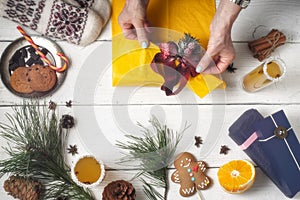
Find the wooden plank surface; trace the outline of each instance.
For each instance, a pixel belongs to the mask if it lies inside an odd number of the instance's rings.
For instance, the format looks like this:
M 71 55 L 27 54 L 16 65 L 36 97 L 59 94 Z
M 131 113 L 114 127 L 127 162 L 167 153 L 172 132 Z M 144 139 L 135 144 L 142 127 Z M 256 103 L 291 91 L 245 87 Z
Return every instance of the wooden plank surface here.
M 233 66 L 239 69 L 233 74 L 226 72 L 222 73 L 222 78 L 227 84 L 226 90 L 216 90 L 201 100 L 188 89 L 183 90 L 178 96 L 167 97 L 156 87 L 111 87 L 111 43 L 110 22 L 96 42 L 86 47 L 81 47 L 56 40 L 70 59 L 72 63 L 65 81 L 59 90 L 54 94 L 42 100 L 47 103 L 52 100 L 59 104 L 58 109 L 59 114 L 71 114 L 76 118 L 77 124 L 71 132 L 68 144 L 77 144 L 80 154 L 95 154 L 104 161 L 107 169 L 106 179 L 93 191 L 97 199 L 102 199 L 102 192 L 105 185 L 111 181 L 119 179 L 130 180 L 137 172 L 138 166 L 123 166 L 115 162 L 124 151 L 115 148 L 116 140 L 126 141 L 124 133 L 139 134 L 140 132 L 136 125 L 137 121 L 147 125 L 151 115 L 155 115 L 175 130 L 181 130 L 186 122 L 191 123 L 191 127 L 187 131 L 184 139 L 178 148 L 178 152 L 187 151 L 192 153 L 199 159 L 206 161 L 209 165 L 208 174 L 213 181 L 212 187 L 202 193 L 203 199 L 238 200 L 248 199 L 277 200 L 287 199 L 257 166 L 257 177 L 252 189 L 241 195 L 226 194 L 220 187 L 217 180 L 218 167 L 233 159 L 250 159 L 228 136 L 228 128 L 247 109 L 256 108 L 265 116 L 280 110 L 284 109 L 296 134 L 300 139 L 300 90 L 299 86 L 300 68 L 299 54 L 300 50 L 300 0 L 252 0 L 248 8 L 242 11 L 233 27 L 232 36 L 237 55 Z M 287 44 L 277 49 L 273 54 L 283 59 L 287 66 L 287 75 L 282 81 L 256 93 L 248 93 L 243 90 L 241 84 L 243 76 L 260 64 L 252 55 L 247 46 L 247 42 L 264 35 L 273 28 L 277 28 L 287 35 Z M 20 35 L 15 29 L 16 24 L 0 17 L 0 53 L 2 54 L 5 48 Z M 4 114 L 11 111 L 11 105 L 22 103 L 22 99 L 10 93 L 0 81 L 0 122 L 6 122 Z M 175 171 L 171 162 L 169 166 L 169 184 L 168 199 L 173 200 L 182 199 L 178 193 L 179 185 L 170 182 L 170 174 Z M 142 200 L 146 199 L 142 191 L 142 185 L 137 179 L 133 183 L 137 191 L 137 199 Z M 194 136 L 201 136 L 204 144 L 197 148 L 194 144 Z M 231 149 L 227 155 L 220 154 L 220 145 L 226 145 Z M 0 188 L 0 199 L 12 199 Z M 76 157 L 67 154 L 68 163 L 73 164 Z M 67 100 L 73 100 L 73 105 L 70 109 L 64 106 Z M 0 149 L 0 159 L 4 159 L 7 155 Z M 6 142 L 1 138 L 0 146 L 5 146 Z M 106 147 L 114 149 L 108 155 Z M 5 177 L 0 179 L 0 185 L 3 185 Z M 188 199 L 200 199 L 197 195 Z M 38 34 L 27 29 L 29 34 Z M 293 198 L 300 199 L 300 193 Z
M 279 104 L 298 103 L 300 95 L 298 87 L 300 83 L 299 77 L 300 75 L 300 61 L 297 57 L 297 52 L 300 52 L 300 43 L 290 43 L 278 48 L 275 54 L 280 56 L 285 62 L 287 67 L 286 77 L 283 80 L 256 93 L 248 93 L 243 90 L 242 85 L 242 78 L 248 73 L 256 67 L 260 65 L 259 61 L 253 58 L 250 51 L 245 43 L 235 43 L 235 47 L 237 56 L 233 66 L 237 68 L 236 73 L 225 72 L 220 76 L 227 84 L 226 90 L 216 90 L 206 97 L 202 99 L 196 96 L 187 88 L 177 96 L 166 97 L 159 87 L 161 83 L 157 83 L 157 87 L 138 86 L 134 87 L 111 87 L 111 46 L 109 42 L 98 42 L 92 45 L 90 49 L 85 50 L 63 42 L 58 42 L 72 62 L 72 66 L 69 68 L 67 76 L 63 84 L 54 95 L 47 98 L 47 100 L 54 99 L 58 103 L 62 104 L 69 99 L 73 100 L 75 104 L 149 104 L 206 104 L 217 103 L 234 104 L 238 103 L 257 104 L 263 103 L 268 104 Z M 10 105 L 21 100 L 20 98 L 9 92 L 1 81 L 0 86 L 0 105 Z M 130 94 L 130 99 L 125 102 L 119 99 L 116 103 L 116 94 Z M 0 49 L 3 51 L 5 47 L 10 43 L 2 41 Z
M 184 129 L 186 124 L 191 126 L 184 132 L 184 136 L 179 145 L 176 153 L 184 151 L 188 151 L 192 153 L 199 159 L 206 161 L 210 167 L 219 167 L 227 161 L 235 159 L 249 159 L 228 135 L 229 128 L 240 115 L 247 110 L 253 108 L 258 110 L 265 117 L 282 109 L 284 110 L 297 136 L 300 138 L 300 125 L 299 123 L 300 117 L 297 113 L 300 109 L 298 105 L 275 105 L 271 106 L 267 105 L 159 105 L 130 105 L 114 106 L 95 106 L 91 108 L 90 106 L 74 106 L 72 109 L 63 107 L 61 109 L 60 114 L 69 113 L 76 117 L 77 123 L 71 134 L 70 144 L 79 144 L 78 148 L 85 153 L 97 154 L 106 164 L 110 168 L 117 169 L 132 168 L 132 166 L 126 166 L 116 164 L 116 159 L 112 159 L 114 154 L 116 158 L 120 158 L 126 151 L 116 148 L 117 141 L 124 142 L 128 140 L 124 135 L 129 134 L 137 136 L 141 136 L 141 129 L 137 125 L 138 122 L 147 127 L 149 126 L 148 120 L 153 116 L 155 116 L 175 131 L 179 132 Z M 201 136 L 203 140 L 203 144 L 198 149 L 194 144 L 194 136 Z M 226 145 L 231 149 L 227 155 L 220 154 L 220 149 L 221 145 Z M 102 149 L 106 149 L 110 154 L 103 152 Z M 93 129 L 88 128 L 93 126 Z M 172 162 L 169 166 L 172 167 Z
M 146 125 L 151 113 L 161 119 L 165 119 L 167 125 L 175 130 L 180 130 L 182 124 L 186 122 L 187 117 L 182 117 L 182 110 L 198 110 L 198 116 L 191 115 L 188 122 L 193 122 L 192 126 L 186 131 L 185 139 L 179 146 L 178 152 L 188 151 L 194 154 L 198 160 L 203 160 L 209 164 L 208 174 L 214 182 L 211 188 L 203 192 L 205 199 L 215 198 L 220 199 L 249 199 L 259 197 L 263 199 L 276 199 L 275 197 L 282 199 L 286 199 L 278 190 L 272 182 L 257 168 L 257 179 L 252 189 L 247 192 L 243 195 L 231 195 L 223 192 L 218 184 L 216 174 L 219 167 L 229 161 L 235 159 L 249 159 L 228 136 L 228 129 L 235 119 L 249 108 L 256 108 L 265 116 L 280 110 L 284 109 L 295 132 L 299 138 L 300 127 L 299 122 L 300 118 L 297 114 L 299 111 L 299 105 L 288 105 L 284 106 L 276 105 L 272 106 L 266 105 L 259 105 L 255 106 L 247 105 L 242 105 L 212 106 L 202 105 L 198 106 L 194 105 L 167 105 L 159 107 L 143 105 L 131 105 L 125 106 L 120 110 L 128 110 L 130 117 L 131 123 L 134 124 L 138 121 Z M 137 171 L 125 165 L 115 164 L 116 159 L 112 158 L 112 153 L 108 154 L 106 152 L 112 150 L 105 148 L 104 153 L 102 143 L 106 138 L 113 146 L 116 140 L 122 140 L 124 132 L 128 129 L 115 115 L 114 110 L 112 106 L 96 106 L 94 110 L 96 117 L 97 125 L 93 125 L 92 129 L 87 127 L 87 121 L 93 121 L 92 117 L 92 113 L 86 115 L 90 110 L 85 106 L 74 106 L 72 109 L 62 106 L 58 109 L 60 115 L 68 113 L 76 117 L 77 124 L 70 134 L 70 138 L 67 144 L 78 145 L 79 155 L 91 154 L 96 155 L 103 160 L 108 171 L 105 181 L 93 191 L 99 196 L 105 185 L 111 180 L 122 178 L 129 180 Z M 169 195 L 170 199 L 179 199 L 178 190 L 178 185 L 170 182 L 170 186 Z M 195 148 L 193 139 L 194 135 L 203 137 L 203 145 L 199 148 Z M 219 154 L 221 145 L 227 145 L 230 149 L 227 155 Z M 11 107 L 0 107 L 0 111 L 1 117 L 5 113 L 10 111 Z M 77 156 L 68 155 L 68 161 L 72 165 Z M 133 127 L 130 132 L 132 134 L 138 134 L 139 128 Z M 139 181 L 134 181 L 137 187 L 138 192 L 141 193 L 141 186 Z M 172 162 L 169 167 L 171 168 L 170 174 L 173 172 Z M 98 135 L 102 131 L 105 138 Z M 6 143 L 2 140 L 0 140 L 2 146 Z M 199 199 L 196 195 L 190 199 Z M 267 195 L 266 191 L 273 191 Z M 1 157 L 6 156 L 1 152 Z M 81 112 L 86 108 L 87 112 Z M 92 140 L 86 140 L 89 136 Z M 89 133 L 93 131 L 92 136 Z M 298 199 L 297 195 L 294 199 Z M 216 127 L 218 123 L 220 126 Z
M 248 41 L 253 39 L 253 32 L 256 28 L 257 33 L 254 38 L 258 36 L 257 34 L 263 34 L 273 28 L 277 28 L 285 32 L 288 37 L 288 41 L 293 42 L 300 42 L 300 31 L 294 28 L 299 25 L 300 15 L 299 10 L 300 2 L 297 0 L 275 0 L 277 1 L 269 0 L 260 1 L 258 0 L 252 0 L 250 4 L 247 9 L 242 11 L 233 28 L 232 36 L 234 41 Z M 9 20 L 1 18 L 0 21 L 1 26 L 0 27 L 0 40 L 4 41 L 6 40 L 10 41 L 16 38 L 21 37 L 17 31 L 12 31 L 16 28 L 16 23 L 11 23 Z M 110 23 L 109 22 L 98 39 L 100 40 L 111 40 Z M 36 33 L 27 29 L 25 30 L 32 34 Z
M 271 181 L 266 176 L 259 168 L 256 168 L 257 177 L 251 189 L 242 194 L 231 194 L 224 192 L 217 181 L 216 182 L 217 178 L 216 174 L 218 169 L 212 168 L 213 169 L 208 169 L 207 174 L 214 181 L 211 187 L 207 190 L 201 191 L 202 200 L 207 200 L 211 199 L 218 200 L 245 200 L 254 199 L 271 200 L 278 199 L 283 200 L 287 200 L 290 198 L 285 197 Z M 117 180 L 121 179 L 130 181 L 133 185 L 135 187 L 137 196 L 136 199 L 141 200 L 147 200 L 144 196 L 142 187 L 141 183 L 137 180 L 131 180 L 132 178 L 138 171 L 130 170 L 120 170 L 118 171 L 110 170 L 106 171 L 106 175 L 104 181 L 98 186 L 92 189 L 94 195 L 96 199 L 102 199 L 102 193 L 105 186 L 112 180 Z M 169 178 L 169 182 L 168 199 L 175 199 L 173 200 L 185 199 L 179 195 L 179 190 L 180 186 L 172 182 Z M 0 190 L 0 199 L 11 200 L 15 199 L 6 194 L 4 190 Z M 187 199 L 194 200 L 199 200 L 198 193 Z M 300 199 L 299 193 L 292 199 Z M 169 170 L 169 177 L 170 177 L 174 170 Z M 164 191 L 163 190 L 159 190 L 163 195 Z M 0 182 L 2 183 L 2 179 Z

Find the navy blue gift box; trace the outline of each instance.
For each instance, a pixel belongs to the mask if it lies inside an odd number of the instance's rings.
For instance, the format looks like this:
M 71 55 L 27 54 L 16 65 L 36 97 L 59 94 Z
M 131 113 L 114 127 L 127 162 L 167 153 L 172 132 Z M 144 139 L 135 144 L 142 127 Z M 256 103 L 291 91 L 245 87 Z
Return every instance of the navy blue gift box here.
M 296 195 L 296 193 L 300 191 L 300 144 L 283 110 L 273 114 L 265 118 L 255 109 L 250 109 L 243 113 L 232 125 L 229 129 L 229 135 L 262 170 L 276 185 L 287 197 L 291 198 Z

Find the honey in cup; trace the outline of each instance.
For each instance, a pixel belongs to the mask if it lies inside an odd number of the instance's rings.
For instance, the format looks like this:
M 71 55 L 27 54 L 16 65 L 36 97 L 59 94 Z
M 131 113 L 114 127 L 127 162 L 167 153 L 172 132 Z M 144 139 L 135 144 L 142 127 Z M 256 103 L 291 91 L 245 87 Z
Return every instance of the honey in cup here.
M 77 180 L 82 184 L 79 184 L 87 187 L 92 186 L 101 182 L 103 178 L 104 174 L 104 166 L 98 160 L 91 156 L 85 156 L 81 158 L 76 162 L 76 163 L 73 170 L 74 170 L 74 176 L 75 174 Z
M 286 69 L 285 64 L 281 59 L 272 57 L 268 59 L 265 62 L 259 66 L 246 75 L 243 80 L 243 88 L 248 92 L 255 92 L 262 89 L 271 84 L 280 80 L 284 77 Z

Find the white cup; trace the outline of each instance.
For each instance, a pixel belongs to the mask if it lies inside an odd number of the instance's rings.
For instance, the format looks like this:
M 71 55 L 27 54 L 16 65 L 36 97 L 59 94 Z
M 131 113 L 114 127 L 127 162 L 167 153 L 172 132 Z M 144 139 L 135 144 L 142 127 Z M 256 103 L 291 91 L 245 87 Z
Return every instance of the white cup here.
M 71 170 L 71 175 L 73 180 L 80 186 L 81 186 L 85 188 L 92 188 L 100 184 L 102 181 L 105 175 L 105 169 L 104 165 L 102 161 L 96 159 L 94 156 L 90 155 L 85 155 L 80 157 L 76 160 L 74 165 Z

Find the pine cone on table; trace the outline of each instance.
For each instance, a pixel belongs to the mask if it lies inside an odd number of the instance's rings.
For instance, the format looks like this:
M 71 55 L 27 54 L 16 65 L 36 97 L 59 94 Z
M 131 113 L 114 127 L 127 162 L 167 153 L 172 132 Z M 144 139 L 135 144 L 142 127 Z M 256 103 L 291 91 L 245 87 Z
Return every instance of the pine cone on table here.
M 40 199 L 43 188 L 42 184 L 38 181 L 28 178 L 17 176 L 10 176 L 4 183 L 4 188 L 6 192 L 10 195 L 21 200 L 38 200 Z
M 132 184 L 126 181 L 122 180 L 118 180 L 110 183 L 105 187 L 103 192 L 102 195 L 102 200 L 135 200 L 136 196 L 135 189 Z
M 63 128 L 68 129 L 72 128 L 75 124 L 75 120 L 74 120 L 73 116 L 66 114 L 61 116 L 63 117 L 60 119 L 60 123 L 62 127 Z

